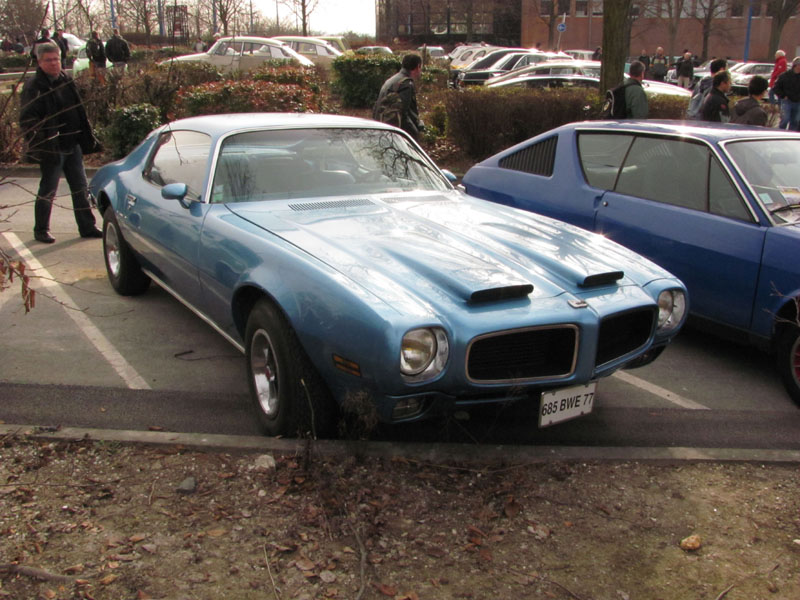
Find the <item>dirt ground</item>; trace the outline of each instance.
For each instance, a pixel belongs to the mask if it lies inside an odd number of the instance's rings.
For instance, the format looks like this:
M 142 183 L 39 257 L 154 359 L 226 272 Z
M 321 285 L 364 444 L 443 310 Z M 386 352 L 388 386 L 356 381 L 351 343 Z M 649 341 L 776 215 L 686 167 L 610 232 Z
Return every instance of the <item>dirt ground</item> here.
M 390 599 L 572 599 L 645 600 L 800 599 L 800 480 L 797 466 L 691 463 L 674 466 L 638 463 L 430 464 L 404 459 L 384 460 L 356 455 L 344 460 L 326 460 L 315 453 L 313 444 L 300 456 L 200 452 L 179 447 L 159 447 L 84 441 L 47 441 L 8 436 L 0 441 L 0 599 Z

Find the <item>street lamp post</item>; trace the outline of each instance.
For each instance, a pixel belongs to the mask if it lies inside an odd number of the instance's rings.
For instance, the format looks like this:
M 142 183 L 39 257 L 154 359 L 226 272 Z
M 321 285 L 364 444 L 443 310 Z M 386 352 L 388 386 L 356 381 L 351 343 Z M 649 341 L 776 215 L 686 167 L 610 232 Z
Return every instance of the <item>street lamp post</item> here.
M 748 4 L 748 11 L 746 33 L 744 49 L 743 54 L 743 58 L 744 62 L 747 62 L 749 57 L 750 43 L 751 31 L 753 12 L 753 0 L 750 0 Z

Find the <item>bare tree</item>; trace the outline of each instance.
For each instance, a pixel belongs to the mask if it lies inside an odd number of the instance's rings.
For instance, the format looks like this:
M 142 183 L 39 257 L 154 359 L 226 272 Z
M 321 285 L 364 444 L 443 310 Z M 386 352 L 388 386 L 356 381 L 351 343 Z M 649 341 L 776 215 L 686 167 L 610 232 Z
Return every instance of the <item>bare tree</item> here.
M 284 0 L 283 4 L 290 9 L 299 22 L 302 35 L 307 36 L 309 28 L 309 19 L 314 10 L 318 7 L 319 0 Z
M 546 24 L 548 28 L 548 34 L 547 49 L 553 49 L 556 45 L 556 29 L 559 20 L 564 13 L 569 13 L 570 5 L 570 0 L 538 0 L 537 4 L 538 12 L 538 18 Z
M 730 4 L 729 0 L 696 0 L 695 14 L 692 16 L 701 24 L 702 32 L 702 46 L 700 56 L 704 61 L 709 55 L 709 38 L 715 32 L 719 31 L 719 19 L 726 17 Z
M 768 56 L 772 57 L 779 48 L 783 29 L 790 18 L 796 13 L 800 0 L 768 0 L 767 5 L 767 14 L 772 17 L 769 44 Z
M 38 33 L 48 14 L 48 7 L 45 0 L 1 0 L 0 5 L 0 30 L 14 37 L 21 36 L 26 43 L 38 38 Z
M 629 43 L 620 32 L 624 31 L 630 11 L 632 0 L 605 0 L 604 4 L 603 25 L 603 60 L 601 70 L 600 90 L 610 89 L 622 82 L 624 77 L 624 67 L 628 52 Z

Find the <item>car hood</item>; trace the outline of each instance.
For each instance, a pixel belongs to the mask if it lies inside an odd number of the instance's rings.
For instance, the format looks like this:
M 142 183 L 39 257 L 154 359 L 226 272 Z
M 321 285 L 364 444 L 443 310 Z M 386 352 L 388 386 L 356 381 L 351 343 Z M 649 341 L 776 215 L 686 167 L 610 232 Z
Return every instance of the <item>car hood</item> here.
M 454 301 L 471 303 L 520 297 L 551 297 L 566 293 L 580 294 L 598 287 L 638 284 L 642 285 L 654 279 L 671 276 L 645 259 L 600 236 L 558 221 L 475 199 L 455 191 L 442 194 L 404 195 L 400 197 L 372 196 L 356 198 L 303 199 L 285 203 L 240 203 L 227 206 L 235 214 L 283 239 L 334 268 L 356 283 L 382 297 L 388 282 L 423 294 L 433 301 L 444 294 Z

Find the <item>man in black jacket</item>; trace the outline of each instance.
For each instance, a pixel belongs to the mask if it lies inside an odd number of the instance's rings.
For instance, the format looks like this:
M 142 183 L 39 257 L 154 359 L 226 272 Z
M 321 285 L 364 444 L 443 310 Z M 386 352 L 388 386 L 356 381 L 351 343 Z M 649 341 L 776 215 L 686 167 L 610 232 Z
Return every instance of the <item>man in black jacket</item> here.
M 36 240 L 45 243 L 52 243 L 56 240 L 49 232 L 50 216 L 62 170 L 70 187 L 75 218 L 81 238 L 98 238 L 103 236 L 97 228 L 87 194 L 88 187 L 82 155 L 99 151 L 100 147 L 93 133 L 79 94 L 72 78 L 61 69 L 60 48 L 52 41 L 39 44 L 36 49 L 38 65 L 35 75 L 26 81 L 21 96 L 20 123 L 27 145 L 26 159 L 39 164 L 41 176 L 35 204 L 35 217 L 34 236 Z
M 91 31 L 91 39 L 87 42 L 86 49 L 89 60 L 89 68 L 90 74 L 94 80 L 101 84 L 105 84 L 106 62 L 107 60 L 104 45 L 97 31 Z
M 394 125 L 404 130 L 418 141 L 420 132 L 424 127 L 419 118 L 415 86 L 415 80 L 419 78 L 421 71 L 422 61 L 420 56 L 416 54 L 408 54 L 403 57 L 400 71 L 387 80 L 383 85 L 373 110 L 373 119 Z
M 783 129 L 788 129 L 792 131 L 800 131 L 800 55 L 792 61 L 791 68 L 787 70 L 778 77 L 773 88 L 774 94 L 780 99 L 781 113 L 781 117 L 778 128 Z
M 114 71 L 124 71 L 126 65 L 130 58 L 130 50 L 128 42 L 121 36 L 118 29 L 114 27 L 112 37 L 106 42 L 105 49 L 105 53 L 108 59 L 113 63 Z
M 701 120 L 726 123 L 730 121 L 729 102 L 726 94 L 730 91 L 731 85 L 731 79 L 730 74 L 726 71 L 720 71 L 714 76 L 711 91 L 707 94 L 702 106 L 701 113 Z

